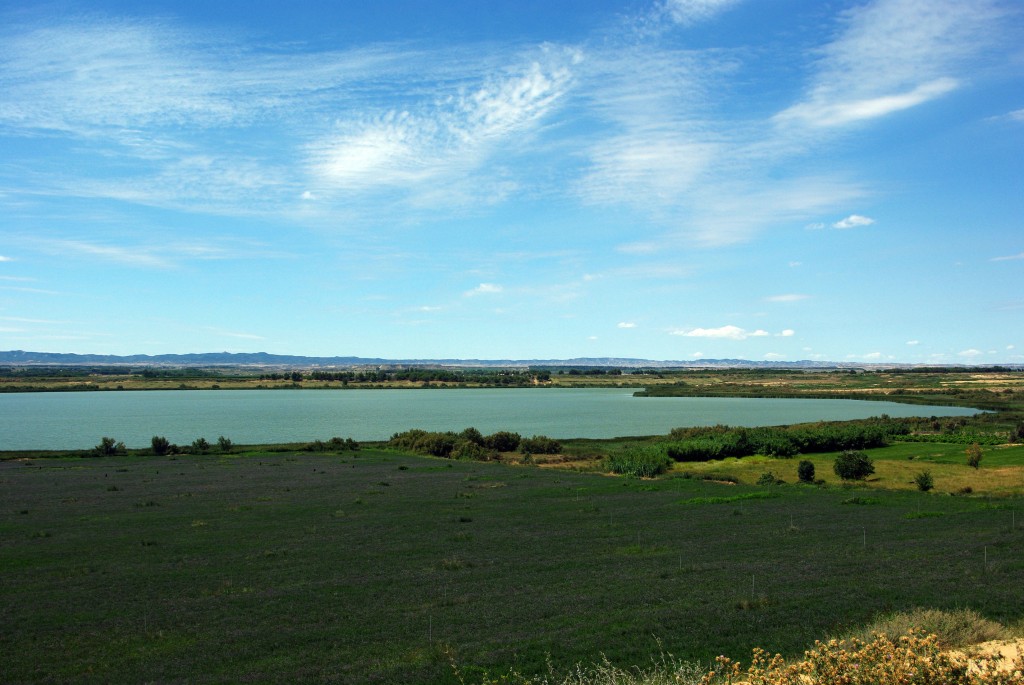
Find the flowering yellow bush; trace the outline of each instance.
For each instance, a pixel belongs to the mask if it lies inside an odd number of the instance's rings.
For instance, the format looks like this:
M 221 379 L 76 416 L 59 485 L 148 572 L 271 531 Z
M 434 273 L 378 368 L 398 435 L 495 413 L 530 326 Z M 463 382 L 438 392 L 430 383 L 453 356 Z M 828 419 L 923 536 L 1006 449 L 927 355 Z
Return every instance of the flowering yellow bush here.
M 936 635 L 922 636 L 912 631 L 896 640 L 877 634 L 871 642 L 864 642 L 855 638 L 845 641 L 816 642 L 814 648 L 806 652 L 802 661 L 787 665 L 780 655 L 771 656 L 762 649 L 754 649 L 751 663 L 744 673 L 739 663 L 725 657 L 718 657 L 718 668 L 704 676 L 700 685 L 730 685 L 744 683 L 751 685 L 1024 685 L 1024 665 L 1020 657 L 1010 670 L 1002 667 L 994 657 L 980 657 L 970 662 L 940 651 Z
M 896 640 L 878 633 L 869 642 L 854 638 L 816 642 L 814 648 L 805 652 L 803 660 L 787 664 L 780 654 L 772 655 L 761 649 L 754 649 L 750 666 L 744 670 L 740 663 L 724 656 L 717 659 L 717 665 L 711 672 L 698 664 L 682 662 L 668 655 L 654 661 L 649 668 L 620 669 L 606 660 L 588 668 L 579 666 L 570 674 L 529 677 L 513 672 L 497 677 L 485 675 L 479 685 L 1024 685 L 1024 657 L 1019 655 L 1015 663 L 1009 664 L 989 655 L 969 659 L 942 651 L 937 635 L 912 631 Z M 453 661 L 455 676 L 461 685 L 469 684 Z

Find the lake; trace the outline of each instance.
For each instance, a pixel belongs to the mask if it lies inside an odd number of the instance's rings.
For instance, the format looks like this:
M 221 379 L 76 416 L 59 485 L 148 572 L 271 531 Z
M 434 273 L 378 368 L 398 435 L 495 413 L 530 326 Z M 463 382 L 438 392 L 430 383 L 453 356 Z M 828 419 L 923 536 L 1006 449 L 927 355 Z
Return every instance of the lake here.
M 272 390 L 140 391 L 21 393 L 0 395 L 0 450 L 83 449 L 94 447 L 104 435 L 117 439 L 130 447 L 148 447 L 154 434 L 164 436 L 174 443 L 188 444 L 200 436 L 212 442 L 222 435 L 239 444 L 298 442 L 349 436 L 358 441 L 383 440 L 398 432 L 414 428 L 436 431 L 459 430 L 472 426 L 486 434 L 505 429 L 529 436 L 605 438 L 665 434 L 675 427 L 723 424 L 738 426 L 778 425 L 823 420 L 846 420 L 879 416 L 969 416 L 979 410 L 854 400 L 632 397 L 633 389 L 521 389 Z

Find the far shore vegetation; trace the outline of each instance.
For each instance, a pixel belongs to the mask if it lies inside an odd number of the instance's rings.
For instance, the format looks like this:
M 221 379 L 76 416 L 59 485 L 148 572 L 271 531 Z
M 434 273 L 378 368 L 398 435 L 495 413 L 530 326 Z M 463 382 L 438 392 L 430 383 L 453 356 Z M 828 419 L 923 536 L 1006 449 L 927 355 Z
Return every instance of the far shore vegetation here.
M 549 387 L 620 384 L 653 394 L 865 398 L 985 408 L 974 417 L 889 418 L 765 427 L 679 427 L 668 434 L 600 440 L 498 433 L 403 431 L 380 443 L 335 436 L 298 444 L 250 445 L 239 435 L 209 435 L 178 446 L 157 434 L 145 449 L 129 449 L 115 436 L 97 436 L 94 448 L 77 451 L 0 452 L 0 553 L 5 682 L 294 682 L 603 685 L 613 683 L 838 682 L 845 664 L 859 663 L 861 682 L 1020 684 L 1020 676 L 969 669 L 947 653 L 985 640 L 1024 638 L 1024 373 L 1005 370 L 929 370 L 924 371 L 810 372 L 763 370 L 549 373 Z M 84 376 L 0 374 L 4 388 L 150 389 L 178 385 L 202 387 L 345 387 L 341 380 L 147 376 L 138 370 L 108 376 L 92 371 Z M 450 387 L 454 380 L 374 380 L 386 387 Z M 919 678 L 884 671 L 896 660 Z

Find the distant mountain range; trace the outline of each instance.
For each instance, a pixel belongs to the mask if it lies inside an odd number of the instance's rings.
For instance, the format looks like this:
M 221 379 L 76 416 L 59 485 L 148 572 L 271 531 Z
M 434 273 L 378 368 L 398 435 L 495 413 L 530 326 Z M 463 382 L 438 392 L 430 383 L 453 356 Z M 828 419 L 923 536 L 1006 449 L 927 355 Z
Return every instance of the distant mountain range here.
M 316 357 L 260 353 L 209 353 L 117 356 L 113 355 L 36 352 L 14 350 L 0 352 L 0 364 L 16 366 L 83 366 L 94 365 L 188 367 L 314 368 L 409 367 L 514 368 L 538 367 L 547 368 L 621 368 L 625 369 L 710 368 L 845 369 L 907 368 L 921 365 L 809 361 L 756 361 L 737 359 L 662 360 L 608 357 L 591 357 L 567 359 L 492 360 L 474 359 L 400 359 L 366 358 L 351 356 Z

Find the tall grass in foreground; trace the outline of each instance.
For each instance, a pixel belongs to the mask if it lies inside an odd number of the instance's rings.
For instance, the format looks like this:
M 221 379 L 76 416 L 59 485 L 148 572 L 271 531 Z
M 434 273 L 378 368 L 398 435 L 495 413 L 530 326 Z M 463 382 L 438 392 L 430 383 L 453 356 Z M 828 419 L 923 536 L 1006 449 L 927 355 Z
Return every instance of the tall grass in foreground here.
M 663 656 L 647 669 L 619 669 L 606 660 L 588 668 L 580 666 L 567 675 L 529 678 L 514 673 L 496 678 L 485 677 L 480 685 L 828 685 L 1024 685 L 1024 656 L 1019 655 L 1012 665 L 990 656 L 979 656 L 970 661 L 960 656 L 944 652 L 936 635 L 923 635 L 912 630 L 898 639 L 876 634 L 869 642 L 857 638 L 819 642 L 798 661 L 788 663 L 779 655 L 770 656 L 765 650 L 755 649 L 749 666 L 744 669 L 741 664 L 726 657 L 719 657 L 716 666 L 710 670 L 696 664 L 676 661 L 671 655 Z M 456 669 L 457 680 L 464 685 L 469 684 Z

